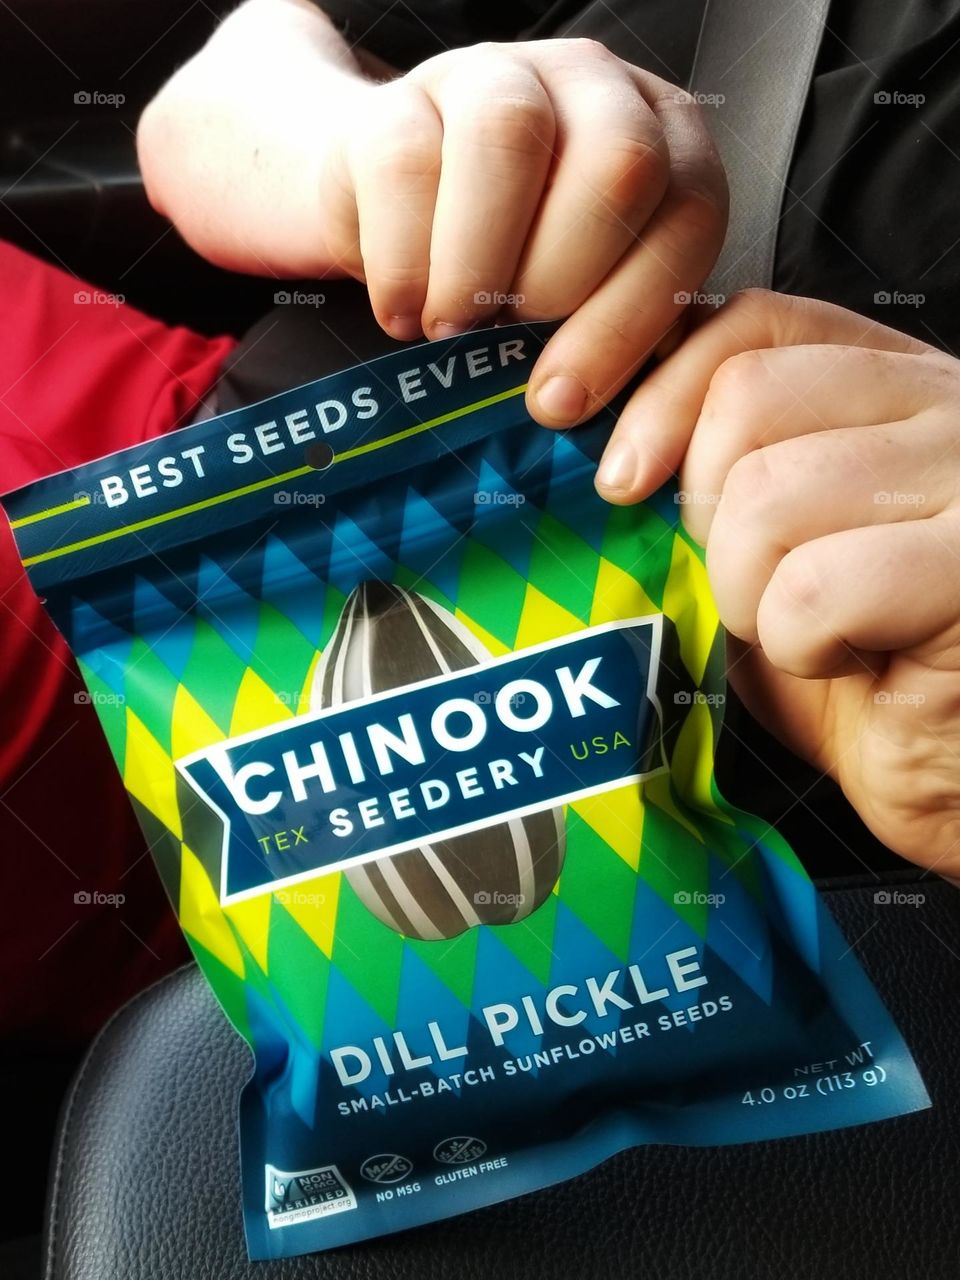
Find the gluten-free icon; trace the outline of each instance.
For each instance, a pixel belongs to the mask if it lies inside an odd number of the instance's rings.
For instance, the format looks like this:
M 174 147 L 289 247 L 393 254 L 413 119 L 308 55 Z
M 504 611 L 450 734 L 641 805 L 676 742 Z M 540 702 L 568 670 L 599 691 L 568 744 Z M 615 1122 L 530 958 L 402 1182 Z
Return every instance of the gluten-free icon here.
M 438 1162 L 445 1165 L 463 1165 L 479 1159 L 486 1153 L 487 1147 L 483 1141 L 474 1137 L 460 1135 L 447 1138 L 438 1143 L 434 1148 L 433 1155 Z

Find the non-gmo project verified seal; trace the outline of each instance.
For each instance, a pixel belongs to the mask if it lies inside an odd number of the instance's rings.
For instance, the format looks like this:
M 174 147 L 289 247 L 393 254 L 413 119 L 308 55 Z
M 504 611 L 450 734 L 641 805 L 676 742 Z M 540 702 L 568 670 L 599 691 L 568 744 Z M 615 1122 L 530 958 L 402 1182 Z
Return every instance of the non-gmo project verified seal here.
M 265 1207 L 270 1228 L 274 1229 L 305 1222 L 358 1207 L 356 1197 L 335 1165 L 324 1166 L 307 1171 L 293 1172 L 279 1170 L 268 1163 L 265 1167 L 266 1197 Z

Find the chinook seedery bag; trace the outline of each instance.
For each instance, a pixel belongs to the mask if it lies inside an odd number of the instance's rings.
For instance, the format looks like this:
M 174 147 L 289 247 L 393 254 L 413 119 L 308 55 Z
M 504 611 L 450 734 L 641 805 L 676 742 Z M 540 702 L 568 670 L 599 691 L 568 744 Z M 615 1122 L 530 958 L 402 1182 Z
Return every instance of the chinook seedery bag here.
M 319 1250 L 444 1217 L 576 1175 L 631 1144 L 723 1144 L 841 1127 L 921 1109 L 929 1101 L 904 1043 L 790 849 L 766 824 L 724 802 L 712 773 L 723 700 L 722 640 L 700 553 L 682 531 L 672 488 L 631 509 L 609 507 L 595 495 L 592 477 L 613 413 L 571 433 L 547 432 L 526 416 L 522 392 L 546 331 L 517 325 L 405 350 L 34 484 L 5 501 L 31 581 L 71 644 L 185 934 L 222 1007 L 257 1059 L 240 1105 L 244 1213 L 250 1256 L 263 1259 Z

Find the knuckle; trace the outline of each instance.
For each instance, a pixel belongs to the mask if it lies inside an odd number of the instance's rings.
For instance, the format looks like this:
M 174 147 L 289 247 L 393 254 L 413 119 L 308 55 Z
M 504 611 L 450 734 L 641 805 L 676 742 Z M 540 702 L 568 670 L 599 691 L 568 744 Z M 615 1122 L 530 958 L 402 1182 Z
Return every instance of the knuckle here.
M 683 121 L 684 131 L 706 140 L 711 138 L 711 129 L 707 122 L 706 113 L 692 92 L 673 83 L 660 79 L 650 84 L 649 91 L 651 100 L 658 111 L 677 115 Z
M 727 311 L 727 320 L 737 320 L 742 332 L 764 338 L 764 346 L 782 346 L 808 342 L 811 325 L 818 326 L 822 323 L 825 308 L 829 310 L 830 306 L 817 299 L 755 287 L 743 290 L 733 296 L 726 306 L 733 308 L 733 316 Z
M 670 175 L 671 186 L 678 208 L 679 216 L 711 232 L 718 227 L 725 228 L 729 205 L 729 191 L 724 169 L 715 156 L 703 155 L 696 163 L 676 162 L 672 165 Z
M 712 412 L 729 410 L 736 417 L 758 394 L 760 389 L 766 382 L 768 375 L 767 367 L 761 351 L 750 349 L 734 355 L 725 360 L 714 373 L 709 384 L 707 398 Z
M 532 157 L 540 154 L 552 144 L 554 129 L 553 115 L 548 103 L 533 96 L 502 90 L 486 97 L 482 112 L 471 113 L 469 129 L 471 145 L 482 152 L 506 153 L 523 157 Z
M 676 187 L 671 174 L 671 191 L 661 207 L 660 215 L 663 253 L 682 262 L 692 254 L 700 261 L 709 247 L 715 253 L 719 249 L 726 226 L 726 204 L 722 197 L 713 195 L 704 185 Z
M 658 110 L 662 106 L 670 106 L 679 102 L 695 106 L 697 102 L 692 95 L 673 80 L 667 79 L 645 68 L 633 66 L 632 70 L 638 81 L 642 85 L 646 97 Z
M 619 61 L 606 44 L 596 38 L 581 36 L 567 39 L 563 41 L 564 51 L 577 60 L 591 60 L 597 62 Z
M 585 324 L 585 330 L 590 332 L 589 341 L 597 344 L 596 349 L 605 352 L 608 364 L 612 365 L 626 359 L 631 366 L 642 362 L 637 359 L 640 354 L 637 350 L 636 332 L 639 311 L 622 304 L 617 305 L 607 302 L 603 309 L 593 310 Z
M 757 287 L 751 287 L 738 291 L 727 301 L 725 309 L 729 312 L 734 311 L 750 316 L 766 317 L 774 311 L 778 304 L 778 298 L 785 295 L 779 295 L 768 289 Z
M 399 141 L 395 137 L 383 138 L 365 147 L 359 161 L 374 183 L 397 184 L 412 187 L 418 186 L 438 172 L 439 159 L 434 149 L 421 142 Z
M 381 294 L 387 293 L 396 294 L 402 293 L 407 294 L 418 291 L 425 292 L 428 276 L 428 270 L 426 262 L 411 260 L 407 261 L 396 260 L 385 262 L 368 265 L 369 284 Z
M 626 75 L 626 64 L 602 41 L 587 36 L 577 36 L 537 42 L 537 55 L 546 59 L 551 71 L 560 74 L 567 83 L 600 88 L 611 88 L 611 75 L 622 81 L 622 75 L 617 75 L 618 70 Z
M 625 131 L 619 135 L 606 140 L 601 154 L 597 157 L 590 184 L 597 198 L 600 211 L 604 208 L 615 213 L 629 212 L 639 199 L 649 195 L 651 190 L 664 192 L 669 179 L 669 160 L 661 148 L 646 137 Z
M 737 292 L 722 309 L 722 320 L 736 327 L 737 332 L 764 346 L 783 346 L 808 342 L 812 326 L 819 326 L 823 319 L 824 309 L 830 306 L 816 299 L 755 287 Z
M 351 170 L 356 173 L 365 171 L 375 178 L 421 181 L 436 174 L 440 164 L 439 132 L 432 108 L 424 96 L 405 92 L 393 94 L 385 109 L 374 117 L 359 121 L 352 132 L 352 144 L 349 149 Z
M 806 300 L 759 287 L 751 287 L 737 292 L 728 298 L 713 318 L 713 322 L 728 329 L 742 347 L 758 349 L 790 345 L 794 342 L 807 342 L 808 323 L 801 308 Z
M 768 449 L 756 449 L 739 457 L 729 470 L 723 486 L 722 503 L 728 514 L 732 514 L 737 523 L 762 523 L 767 515 L 783 501 L 782 471 L 771 457 Z
M 702 187 L 688 187 L 674 196 L 671 208 L 671 232 L 679 243 L 678 248 L 711 244 L 719 248 L 726 227 L 727 211 L 726 200 Z
M 753 288 L 741 289 L 727 303 L 727 307 L 731 310 L 744 311 L 752 313 L 757 312 L 761 315 L 767 315 L 777 304 L 777 294 L 770 289 Z
M 447 49 L 424 60 L 406 74 L 405 79 L 434 82 L 446 79 L 460 80 L 466 75 L 482 71 L 495 62 L 499 63 L 504 54 L 504 47 L 492 41 L 479 41 L 461 48 Z
M 436 58 L 442 71 L 445 90 L 458 98 L 472 87 L 479 87 L 481 91 L 491 84 L 501 83 L 509 79 L 531 79 L 531 71 L 524 61 L 516 55 L 509 45 L 501 44 L 491 40 L 485 40 L 460 49 L 449 50 Z
M 939 349 L 930 347 L 925 350 L 910 353 L 910 358 L 918 360 L 916 367 L 920 370 L 922 380 L 927 389 L 931 401 L 935 403 L 948 397 L 952 399 L 960 395 L 960 363 L 955 356 L 946 353 Z
M 827 584 L 822 564 L 802 546 L 788 552 L 780 562 L 770 582 L 775 588 L 779 607 L 805 611 L 817 617 L 821 616 L 827 596 Z

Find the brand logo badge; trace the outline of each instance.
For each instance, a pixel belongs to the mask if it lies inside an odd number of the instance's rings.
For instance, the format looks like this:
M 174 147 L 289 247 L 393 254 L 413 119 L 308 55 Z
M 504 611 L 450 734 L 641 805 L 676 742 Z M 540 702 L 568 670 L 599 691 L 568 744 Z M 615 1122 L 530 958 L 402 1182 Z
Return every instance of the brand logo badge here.
M 357 1208 L 356 1196 L 334 1164 L 298 1172 L 282 1171 L 267 1163 L 265 1167 L 266 1199 L 265 1208 L 270 1228 L 281 1228 Z
M 473 666 L 288 720 L 219 743 L 176 761 L 178 772 L 223 823 L 220 901 L 227 904 L 409 849 L 522 817 L 638 781 L 664 768 L 657 687 L 663 618 L 655 615 L 596 627 Z

